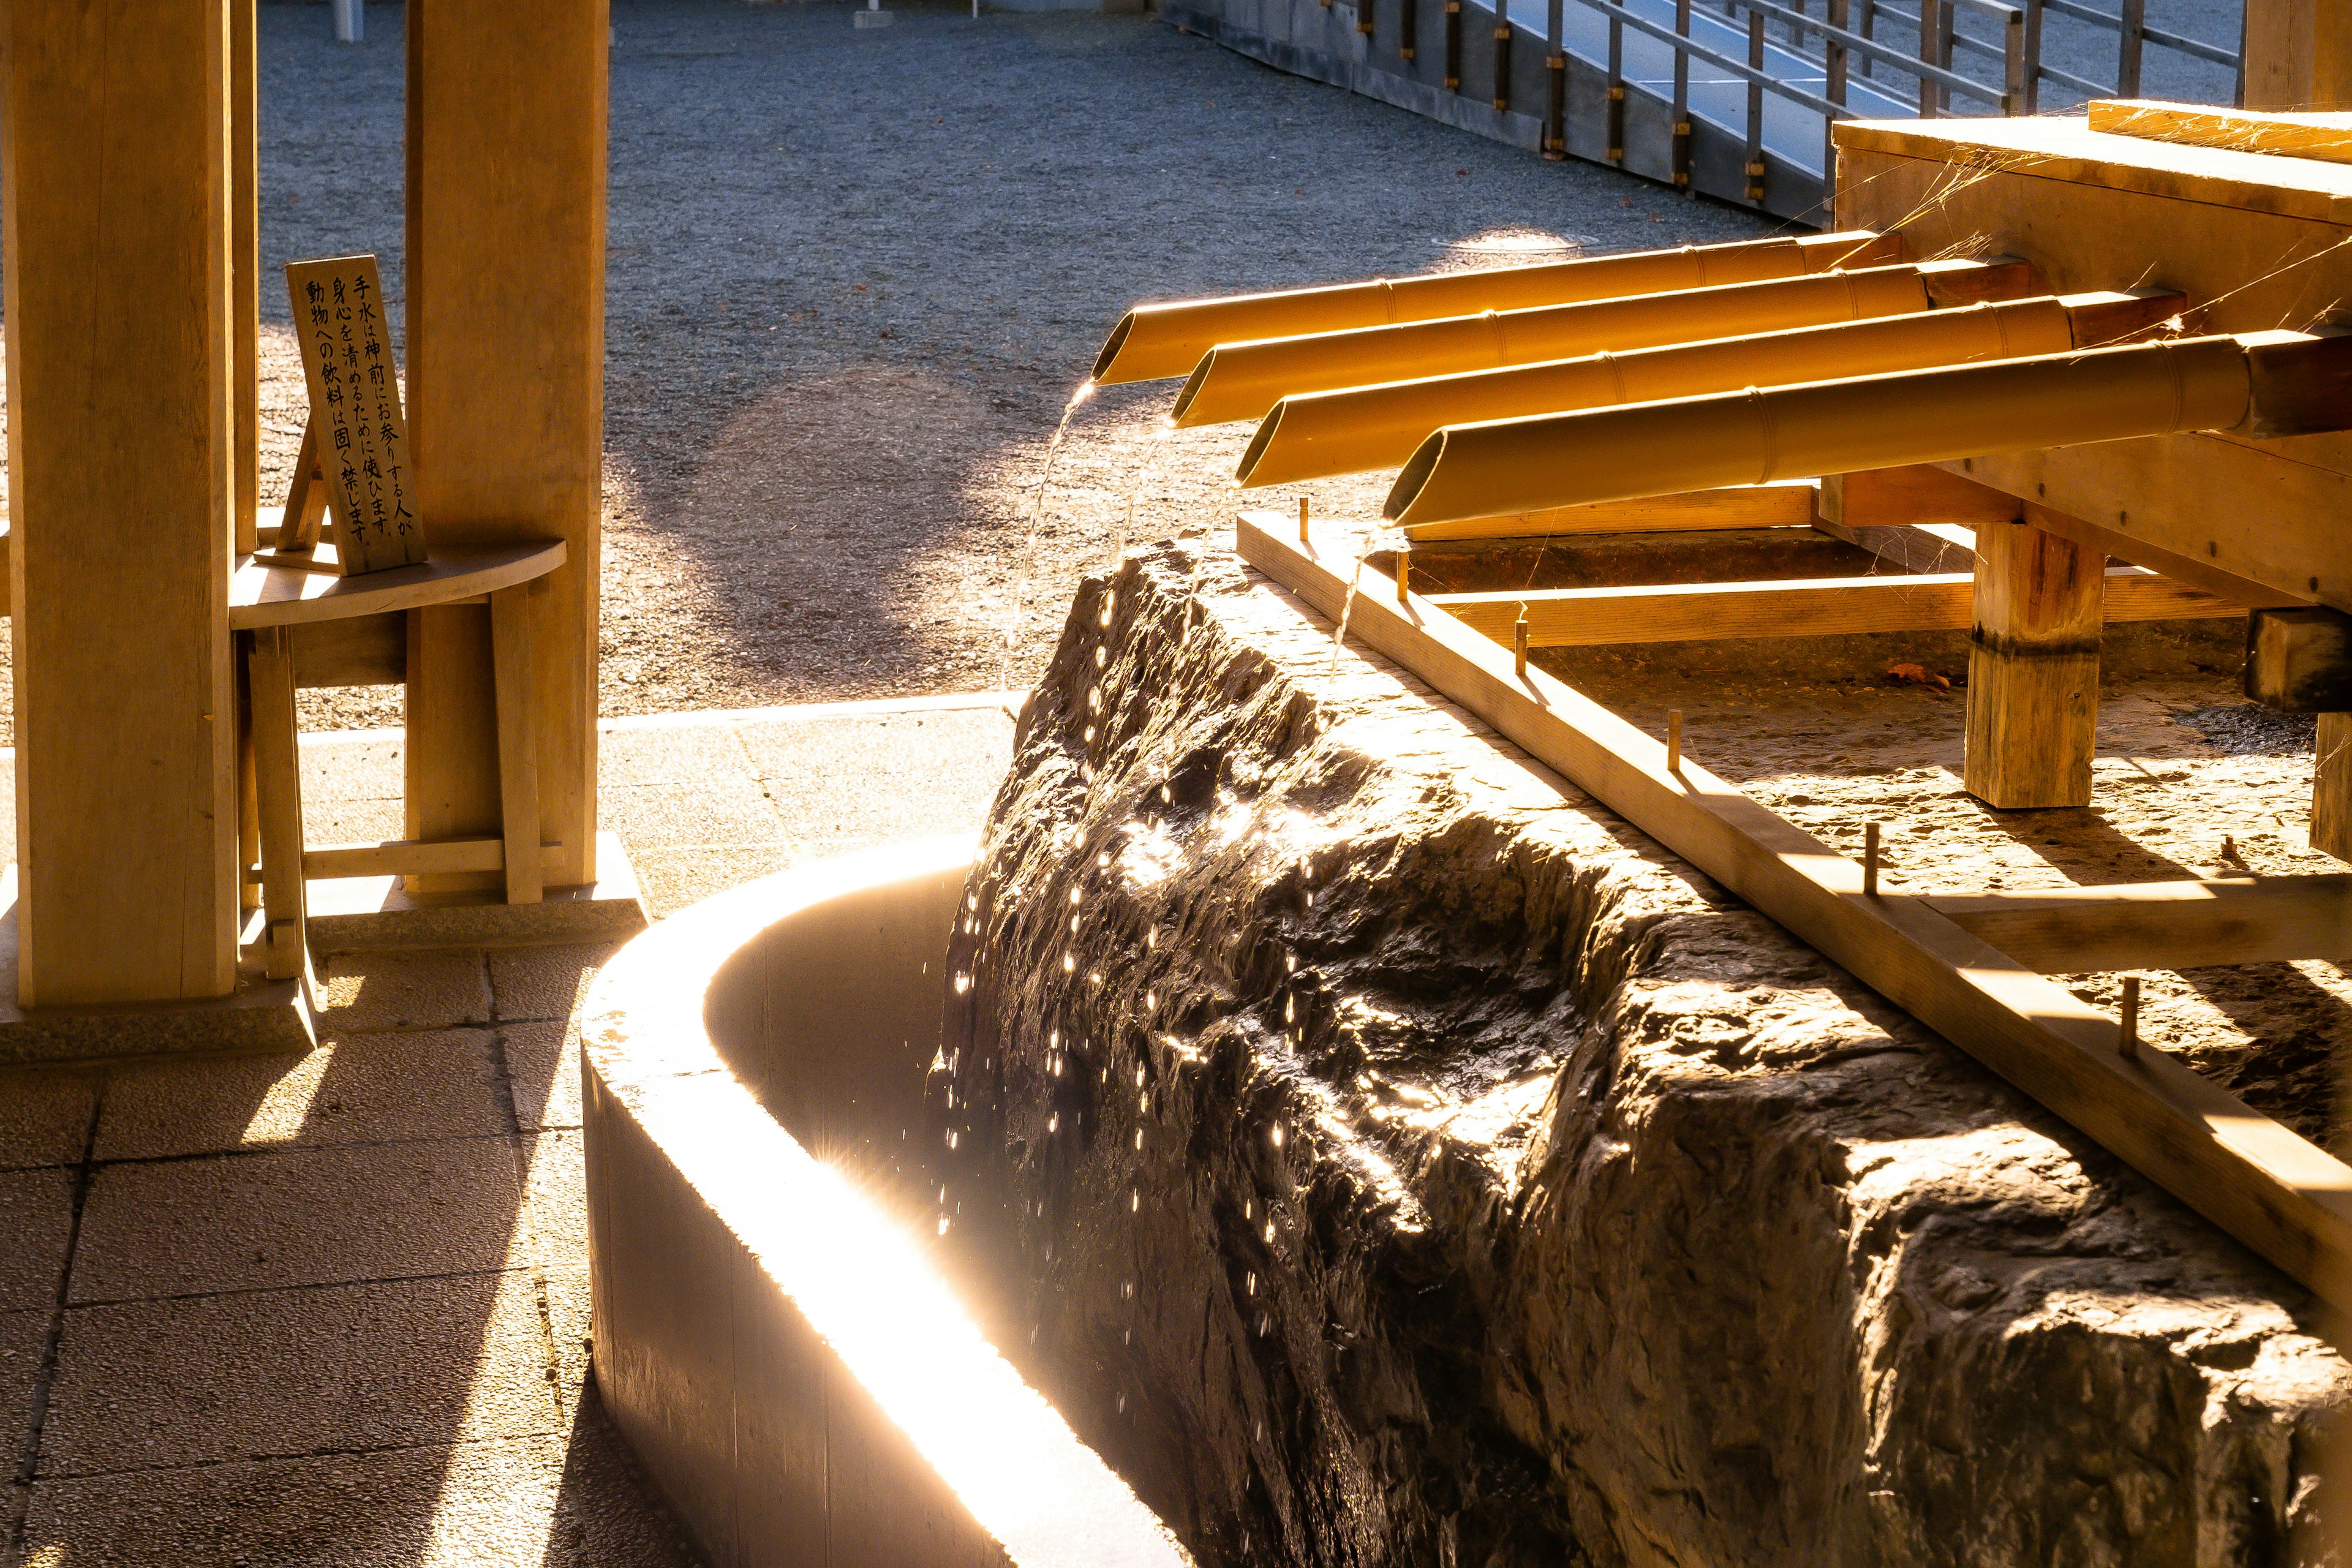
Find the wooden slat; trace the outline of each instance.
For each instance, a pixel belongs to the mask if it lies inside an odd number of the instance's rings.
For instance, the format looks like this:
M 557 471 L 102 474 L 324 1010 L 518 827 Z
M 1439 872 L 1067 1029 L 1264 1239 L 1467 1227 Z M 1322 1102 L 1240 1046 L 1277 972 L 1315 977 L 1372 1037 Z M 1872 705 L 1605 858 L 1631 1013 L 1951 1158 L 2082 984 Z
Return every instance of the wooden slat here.
M 2043 973 L 2104 973 L 2126 968 L 2172 969 L 2305 960 L 2340 962 L 2352 952 L 2352 876 L 2339 873 L 2301 877 L 2180 881 L 2036 890 L 1925 896 L 1930 907 L 2012 958 Z
M 1408 527 L 1404 534 L 1415 543 L 1464 540 L 1509 539 L 1601 533 L 1672 532 L 1807 525 L 1815 521 L 1816 481 L 1805 479 L 1680 493 Z
M 497 837 L 433 841 L 395 840 L 374 843 L 321 846 L 306 850 L 301 857 L 304 878 L 310 879 L 467 872 L 502 872 L 506 866 L 505 842 Z M 559 844 L 542 845 L 541 858 L 542 872 L 562 864 L 563 847 Z
M 1860 868 L 1689 759 L 1670 773 L 1662 743 L 1536 668 L 1515 675 L 1511 655 L 1418 595 L 1400 605 L 1386 581 L 1365 584 L 1354 599 L 1349 630 L 1362 644 L 1397 662 L 1863 980 L 2308 1286 L 2341 1300 L 2352 1295 L 2352 1169 L 2158 1050 L 2121 1057 L 2116 1023 L 1947 919 L 1916 895 L 1864 895 Z M 1326 616 L 1338 616 L 1355 560 L 1326 542 L 1298 542 L 1293 520 L 1251 512 L 1238 521 L 1240 553 Z
M 2352 113 L 2252 111 L 2227 108 L 2138 100 L 2091 100 L 2085 111 L 2090 131 L 2181 145 L 2315 159 L 2339 163 L 2352 163 Z
M 1591 646 L 1747 637 L 1967 629 L 1971 626 L 1974 577 L 1970 574 L 1947 574 L 1606 587 L 1431 595 L 1429 599 L 1474 629 L 1507 645 L 1524 605 L 1534 647 Z M 2114 622 L 2242 616 L 2244 608 L 2135 568 L 2115 568 L 2105 574 L 2105 619 Z
M 333 688 L 365 685 L 397 684 L 404 680 L 406 639 L 404 617 L 396 612 L 289 627 L 297 689 Z

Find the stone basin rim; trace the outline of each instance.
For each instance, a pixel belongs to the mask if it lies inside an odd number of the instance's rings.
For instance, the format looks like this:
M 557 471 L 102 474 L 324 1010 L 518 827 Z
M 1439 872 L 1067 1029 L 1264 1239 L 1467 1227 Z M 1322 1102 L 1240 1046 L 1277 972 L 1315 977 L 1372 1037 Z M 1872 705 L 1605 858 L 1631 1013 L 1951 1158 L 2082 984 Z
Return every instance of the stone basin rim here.
M 891 1429 L 875 1448 L 905 1450 L 925 1473 L 906 1479 L 903 1510 L 887 1485 L 868 1484 L 873 1511 L 941 1514 L 980 1540 L 940 1538 L 934 1562 L 969 1563 L 981 1556 L 1031 1568 L 1189 1565 L 1191 1559 L 1158 1518 L 988 1342 L 920 1250 L 909 1221 L 813 1153 L 769 1111 L 737 1071 L 742 1050 L 772 1044 L 726 1037 L 728 966 L 782 931 L 826 940 L 825 928 L 960 887 L 977 848 L 971 835 L 908 842 L 820 861 L 750 882 L 662 919 L 621 948 L 593 985 L 580 1014 L 597 1384 L 621 1433 L 698 1542 L 722 1564 L 805 1562 L 782 1528 L 747 1534 L 751 1490 L 791 1490 L 755 1470 L 742 1429 L 775 1418 L 766 1408 L 740 1409 L 732 1371 L 761 1355 L 771 1363 L 816 1351 L 823 1376 L 853 1387 L 833 1404 L 872 1408 Z M 904 953 L 900 981 L 944 985 L 948 912 L 941 910 L 936 947 Z M 793 986 L 851 993 L 878 981 L 857 965 L 830 964 L 791 975 Z M 811 1330 L 747 1352 L 731 1342 L 749 1318 L 776 1316 Z M 826 1476 L 818 1510 L 842 1513 L 849 1489 Z M 830 1520 L 812 1526 L 831 1541 L 876 1524 Z M 829 1038 L 829 1049 L 880 1048 L 885 1041 Z M 635 1304 L 652 1295 L 656 1328 Z

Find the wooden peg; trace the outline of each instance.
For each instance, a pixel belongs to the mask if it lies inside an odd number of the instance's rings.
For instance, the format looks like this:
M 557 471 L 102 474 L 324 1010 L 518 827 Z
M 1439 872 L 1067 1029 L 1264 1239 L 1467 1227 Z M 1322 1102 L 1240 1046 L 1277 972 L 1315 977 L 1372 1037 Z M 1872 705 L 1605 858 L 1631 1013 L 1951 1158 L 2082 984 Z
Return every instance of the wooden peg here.
M 2123 978 L 2120 1010 L 2118 1049 L 2126 1059 L 2136 1059 L 2138 1055 L 2138 1021 L 2140 1000 L 2140 976 L 2127 975 Z
M 1667 748 L 1667 771 L 1674 774 L 1680 774 L 1682 760 L 1683 712 L 1677 709 L 1668 712 Z
M 1865 827 L 1863 869 L 1863 892 L 1865 897 L 1877 897 L 1881 837 L 1881 824 L 1872 820 Z
M 1410 549 L 1399 551 L 1396 559 L 1395 581 L 1397 602 L 1404 605 L 1409 601 L 1411 576 L 1411 557 Z
M 1515 666 L 1517 675 L 1523 679 L 1527 674 L 1529 643 L 1529 626 L 1526 605 L 1521 602 L 1514 628 L 1515 641 Z
M 1309 529 L 1310 501 L 1308 497 L 1301 495 L 1297 501 L 1298 531 L 1300 543 L 1309 543 Z

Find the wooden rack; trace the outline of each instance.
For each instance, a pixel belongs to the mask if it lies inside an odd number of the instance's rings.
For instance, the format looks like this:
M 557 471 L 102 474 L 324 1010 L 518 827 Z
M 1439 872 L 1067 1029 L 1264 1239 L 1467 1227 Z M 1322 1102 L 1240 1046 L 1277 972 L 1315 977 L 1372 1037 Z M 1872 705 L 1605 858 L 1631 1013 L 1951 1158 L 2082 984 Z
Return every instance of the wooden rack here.
M 1244 512 L 1237 521 L 1237 550 L 1246 561 L 1328 617 L 1341 616 L 1355 572 L 1365 574 L 1347 611 L 1349 635 L 1418 677 L 2101 1143 L 2303 1283 L 2340 1304 L 2352 1304 L 2352 1169 L 2160 1050 L 2141 1051 L 2120 1024 L 2042 976 L 2050 973 L 2342 958 L 2352 876 L 2258 878 L 2049 891 L 1946 894 L 1879 890 L 1864 868 L 1466 623 L 1442 599 L 1405 592 L 1310 528 L 1275 512 Z

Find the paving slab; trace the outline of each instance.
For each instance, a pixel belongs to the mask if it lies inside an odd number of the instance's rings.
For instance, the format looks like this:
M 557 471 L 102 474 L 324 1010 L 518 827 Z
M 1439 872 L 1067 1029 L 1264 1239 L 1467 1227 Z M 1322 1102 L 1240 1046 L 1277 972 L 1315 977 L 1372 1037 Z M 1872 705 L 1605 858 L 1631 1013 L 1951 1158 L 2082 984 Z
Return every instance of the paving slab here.
M 521 1142 L 525 1164 L 524 1183 L 529 1208 L 529 1231 L 534 1258 L 550 1266 L 584 1259 L 588 1257 L 588 1221 L 586 1209 L 583 1135 L 579 1131 L 558 1131 L 523 1137 Z
M 259 1568 L 541 1568 L 562 1476 L 554 1439 L 534 1436 L 467 1444 L 163 1469 L 37 1483 L 26 1521 L 25 1562 L 68 1567 L 85 1562 L 118 1568 L 184 1568 L 195 1564 Z
M 751 760 L 729 715 L 718 711 L 702 717 L 709 721 L 656 725 L 628 724 L 605 729 L 598 739 L 598 769 L 601 790 L 655 785 L 699 785 L 713 780 L 756 778 Z
M 566 1423 L 551 1384 L 538 1284 L 527 1269 L 496 1274 L 251 1292 L 78 1308 L 66 1313 L 39 1464 L 41 1479 L 343 1450 L 426 1445 L 560 1430 Z
M 345 1142 L 499 1135 L 508 1129 L 492 1057 L 493 1036 L 485 1028 L 348 1035 L 303 1056 L 157 1060 L 118 1068 L 109 1082 L 95 1149 L 98 1159 L 110 1161 Z
M 794 838 L 840 850 L 890 840 L 979 830 L 1010 762 L 1013 721 L 1001 707 L 743 722 L 739 732 L 786 826 Z M 890 781 L 893 788 L 875 789 L 876 779 Z
M 178 1294 L 489 1271 L 506 1268 L 516 1245 L 521 1202 L 513 1151 L 506 1138 L 485 1138 L 331 1146 L 104 1166 L 96 1173 L 85 1210 L 71 1298 L 78 1302 L 136 1300 Z
M 398 950 L 336 953 L 320 972 L 317 1026 L 321 1036 L 342 1036 L 365 1030 L 430 1029 L 490 1021 L 488 980 L 483 954 L 478 948 L 433 951 Z
M 494 1016 L 500 1021 L 572 1018 L 599 969 L 622 944 L 615 942 L 534 948 L 492 950 L 488 958 Z
M 72 1228 L 76 1172 L 64 1167 L 0 1173 L 0 1310 L 52 1308 Z
M 579 1127 L 583 1120 L 579 1036 L 576 1022 L 565 1018 L 504 1026 L 499 1032 L 507 1064 L 518 1127 L 525 1133 Z
M 43 1362 L 53 1310 L 47 1309 L 26 1309 L 0 1311 L 0 1442 L 7 1446 L 0 1450 L 12 1472 L 29 1423 L 34 1389 Z M 0 1512 L 0 1521 L 9 1517 Z
M 656 919 L 745 882 L 788 868 L 808 856 L 782 842 L 769 845 L 648 850 L 634 858 L 647 917 Z
M 82 1157 L 101 1079 L 94 1073 L 37 1070 L 0 1071 L 0 1171 L 76 1163 Z
M 692 783 L 602 788 L 599 797 L 600 825 L 621 835 L 633 858 L 664 848 L 713 845 L 761 844 L 783 841 L 793 837 L 759 780 L 747 773 Z

